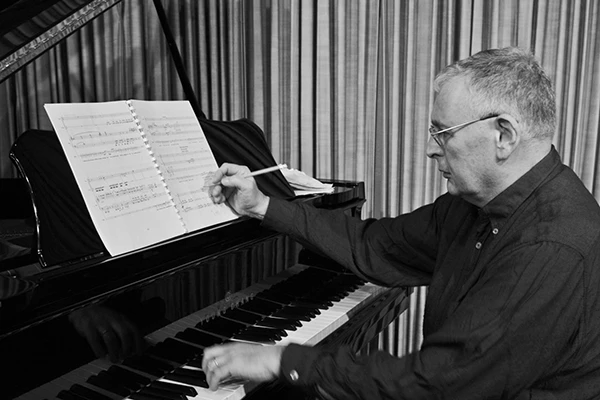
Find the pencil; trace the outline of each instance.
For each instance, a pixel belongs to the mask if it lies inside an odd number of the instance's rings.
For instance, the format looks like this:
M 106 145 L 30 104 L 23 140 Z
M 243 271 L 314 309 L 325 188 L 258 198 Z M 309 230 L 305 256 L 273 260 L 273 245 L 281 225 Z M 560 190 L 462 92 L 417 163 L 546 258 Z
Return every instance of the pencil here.
M 264 174 L 267 173 L 283 169 L 283 168 L 287 168 L 287 164 L 281 164 L 274 166 L 254 171 L 244 176 L 247 177 L 251 177 Z

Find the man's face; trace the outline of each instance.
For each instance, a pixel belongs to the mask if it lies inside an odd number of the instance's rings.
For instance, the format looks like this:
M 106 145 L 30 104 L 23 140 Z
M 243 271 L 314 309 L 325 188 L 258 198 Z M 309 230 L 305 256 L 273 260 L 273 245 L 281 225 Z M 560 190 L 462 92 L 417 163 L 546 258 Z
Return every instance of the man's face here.
M 495 182 L 494 174 L 495 154 L 495 119 L 492 118 L 467 125 L 439 135 L 442 146 L 438 145 L 434 139 L 430 138 L 427 147 L 427 155 L 436 160 L 440 171 L 447 180 L 448 192 L 454 195 L 460 196 L 474 204 L 481 205 L 483 201 L 489 199 L 488 194 L 492 192 Z M 434 103 L 431 119 L 432 125 L 437 131 L 447 128 L 483 117 L 472 108 L 468 101 L 472 98 L 466 78 L 456 77 L 447 82 L 440 91 Z

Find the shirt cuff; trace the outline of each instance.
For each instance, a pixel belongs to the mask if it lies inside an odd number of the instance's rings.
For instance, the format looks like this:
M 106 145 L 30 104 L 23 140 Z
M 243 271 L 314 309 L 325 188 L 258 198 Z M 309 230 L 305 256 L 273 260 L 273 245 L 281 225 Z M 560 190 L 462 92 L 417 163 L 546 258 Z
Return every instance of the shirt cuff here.
M 314 363 L 322 351 L 314 347 L 304 346 L 296 344 L 288 344 L 284 350 L 281 358 L 280 377 L 292 386 L 312 387 L 317 383 L 314 382 L 316 374 Z
M 271 197 L 269 200 L 269 205 L 262 221 L 261 225 L 271 229 L 283 232 L 287 232 L 288 220 L 294 213 L 294 205 L 278 198 Z

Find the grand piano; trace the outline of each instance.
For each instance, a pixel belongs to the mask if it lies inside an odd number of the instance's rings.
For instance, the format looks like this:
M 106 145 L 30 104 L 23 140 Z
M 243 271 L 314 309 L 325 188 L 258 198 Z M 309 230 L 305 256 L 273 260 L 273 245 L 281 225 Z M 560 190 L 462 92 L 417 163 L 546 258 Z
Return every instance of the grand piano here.
M 258 385 L 251 382 L 228 381 L 218 392 L 208 392 L 199 363 L 204 348 L 215 343 L 239 340 L 271 345 L 294 342 L 320 346 L 349 345 L 360 352 L 406 308 L 409 289 L 380 287 L 360 280 L 334 263 L 282 235 L 261 227 L 258 221 L 243 218 L 215 226 L 116 257 L 110 256 L 99 239 L 68 165 L 53 132 L 32 129 L 22 133 L 4 157 L 11 157 L 18 177 L 0 179 L 3 202 L 0 219 L 1 258 L 0 263 L 0 339 L 2 399 L 216 399 L 261 399 L 304 398 L 304 394 L 290 391 L 280 382 Z M 120 0 L 20 0 L 7 2 L 0 11 L 1 46 L 0 81 L 12 78 L 25 65 L 116 4 Z M 260 128 L 248 120 L 226 122 L 207 120 L 201 111 L 182 65 L 161 2 L 154 3 L 182 83 L 219 161 L 235 161 L 258 168 L 274 163 Z M 148 344 L 142 353 L 114 363 L 95 356 L 88 342 L 76 332 L 69 317 L 98 307 L 114 310 L 135 324 Z M 365 199 L 364 186 L 361 182 L 334 181 L 334 193 L 296 197 L 281 173 L 256 177 L 260 188 L 268 194 L 318 207 L 339 209 L 358 218 Z

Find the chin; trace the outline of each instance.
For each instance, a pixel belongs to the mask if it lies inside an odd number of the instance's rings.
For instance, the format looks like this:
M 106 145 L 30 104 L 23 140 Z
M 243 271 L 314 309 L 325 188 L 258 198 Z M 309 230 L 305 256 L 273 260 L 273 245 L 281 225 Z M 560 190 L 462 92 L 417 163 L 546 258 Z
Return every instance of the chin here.
M 457 191 L 455 186 L 449 179 L 447 182 L 447 189 L 448 193 L 449 193 L 453 195 L 457 195 Z
M 448 181 L 447 184 L 447 190 L 449 194 L 456 196 L 461 196 L 462 192 L 450 181 Z

